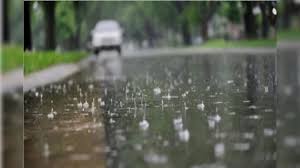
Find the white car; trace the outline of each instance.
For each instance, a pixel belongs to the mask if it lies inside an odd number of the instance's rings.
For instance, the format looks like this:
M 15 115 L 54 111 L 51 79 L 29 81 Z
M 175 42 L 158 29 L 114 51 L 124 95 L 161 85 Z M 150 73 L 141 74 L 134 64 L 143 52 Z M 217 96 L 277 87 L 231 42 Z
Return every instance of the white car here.
M 105 20 L 98 22 L 94 28 L 91 32 L 91 47 L 93 51 L 97 54 L 103 50 L 111 50 L 115 49 L 116 50 L 121 54 L 121 50 L 122 38 L 123 31 L 119 24 L 116 21 L 112 20 Z

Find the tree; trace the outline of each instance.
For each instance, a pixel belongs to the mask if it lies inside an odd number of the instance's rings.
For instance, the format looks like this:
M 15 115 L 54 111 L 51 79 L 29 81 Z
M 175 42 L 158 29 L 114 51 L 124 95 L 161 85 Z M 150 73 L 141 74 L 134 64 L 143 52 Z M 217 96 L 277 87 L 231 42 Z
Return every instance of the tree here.
M 44 15 L 45 19 L 44 19 L 46 24 L 45 29 L 45 45 L 46 49 L 54 50 L 56 46 L 55 23 L 55 1 L 44 1 L 43 3 L 44 11 Z
M 80 39 L 81 23 L 80 8 L 81 5 L 83 5 L 82 2 L 78 1 L 74 1 L 73 3 L 74 7 L 75 19 L 76 25 L 76 29 L 74 37 L 74 45 L 75 43 L 74 47 L 79 48 L 80 44 Z
M 184 14 L 184 8 L 191 2 L 185 1 L 172 1 L 175 6 L 176 9 L 178 14 L 180 15 L 181 34 L 182 34 L 184 45 L 190 45 L 192 43 L 191 36 L 190 27 L 189 22 L 187 18 Z
M 283 28 L 289 28 L 291 20 L 290 14 L 292 7 L 293 4 L 291 0 L 284 0 L 283 2 L 282 0 L 283 6 L 283 12 L 282 16 L 283 24 Z
M 9 17 L 8 12 L 9 14 L 9 7 L 8 9 L 9 5 L 9 0 L 4 0 L 1 2 L 3 2 L 2 6 L 3 24 L 3 28 L 2 32 L 3 36 L 2 39 L 3 37 L 2 41 L 5 43 L 8 43 L 10 39 L 9 37 L 10 37 L 9 21 Z
M 200 12 L 199 12 L 201 20 L 201 35 L 204 41 L 206 41 L 208 38 L 208 25 L 209 21 L 212 17 L 213 15 L 216 11 L 218 6 L 218 2 L 216 1 L 206 1 L 204 2 L 200 2 L 200 7 L 199 5 Z
M 254 4 L 256 2 L 249 1 L 245 1 L 243 2 L 244 10 L 244 22 L 245 34 L 247 38 L 255 38 L 257 37 L 257 33 L 256 32 L 257 26 L 256 22 L 255 17 L 252 10 L 253 10 Z
M 269 27 L 269 21 L 267 11 L 269 7 L 268 4 L 268 2 L 261 2 L 259 3 L 262 14 L 262 36 L 263 38 L 267 38 L 268 37 Z
M 31 2 L 29 1 L 24 1 L 24 34 L 25 32 L 24 39 L 25 37 L 24 42 L 24 50 L 30 50 L 32 49 L 32 45 L 31 30 Z

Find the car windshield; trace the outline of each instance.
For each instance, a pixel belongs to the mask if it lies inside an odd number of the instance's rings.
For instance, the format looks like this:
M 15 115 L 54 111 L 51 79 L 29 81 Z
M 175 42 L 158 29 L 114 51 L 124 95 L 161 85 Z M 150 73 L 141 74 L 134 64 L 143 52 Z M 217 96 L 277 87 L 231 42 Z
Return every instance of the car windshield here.
M 115 31 L 120 29 L 118 23 L 114 21 L 101 21 L 100 23 L 99 21 L 95 27 L 95 30 L 98 31 Z

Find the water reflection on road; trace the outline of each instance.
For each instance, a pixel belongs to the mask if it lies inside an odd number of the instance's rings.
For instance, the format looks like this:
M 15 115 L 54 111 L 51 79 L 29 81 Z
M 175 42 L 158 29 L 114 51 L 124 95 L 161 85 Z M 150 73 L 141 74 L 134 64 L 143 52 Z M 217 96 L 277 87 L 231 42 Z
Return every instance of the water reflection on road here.
M 279 168 L 292 168 L 300 166 L 300 123 L 299 125 L 300 117 L 300 55 L 299 44 L 298 48 L 279 45 L 278 50 L 278 66 L 277 70 L 278 82 L 278 98 L 277 123 L 278 133 L 277 148 L 278 158 L 277 162 Z
M 25 94 L 25 167 L 124 167 L 133 168 L 150 167 L 197 168 L 210 167 L 219 168 L 223 167 L 238 168 L 262 168 L 275 167 L 276 151 L 275 137 L 277 133 L 275 123 L 275 55 L 249 55 L 206 55 L 179 57 L 173 56 L 167 57 L 124 59 L 123 64 L 119 57 L 114 56 L 97 58 L 91 67 L 60 83 L 53 84 L 30 91 Z

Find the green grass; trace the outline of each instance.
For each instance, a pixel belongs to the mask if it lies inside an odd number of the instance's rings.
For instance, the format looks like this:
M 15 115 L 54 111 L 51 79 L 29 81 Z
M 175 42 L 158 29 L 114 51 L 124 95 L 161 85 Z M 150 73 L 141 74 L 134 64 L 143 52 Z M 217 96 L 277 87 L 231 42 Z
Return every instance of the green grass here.
M 277 35 L 278 40 L 300 40 L 300 30 L 298 29 L 289 29 L 287 30 L 280 30 L 278 33 L 278 37 Z
M 1 60 L 0 58 L 1 64 L 1 71 L 4 73 L 17 68 L 22 67 L 23 63 L 23 48 L 19 46 L 11 45 L 5 45 L 1 47 Z
M 54 51 L 39 51 L 35 52 L 25 52 L 24 55 L 24 74 L 27 75 L 33 72 L 41 70 L 53 65 L 63 63 L 69 63 L 76 62 L 88 55 L 87 53 L 83 52 L 77 52 L 79 51 L 73 52 L 68 52 L 58 53 Z
M 223 39 L 213 39 L 204 43 L 201 47 L 210 48 L 245 48 L 250 47 L 248 48 L 263 47 L 276 47 L 276 40 L 268 39 L 264 39 L 246 40 L 235 40 L 237 41 L 229 40 L 227 41 Z

